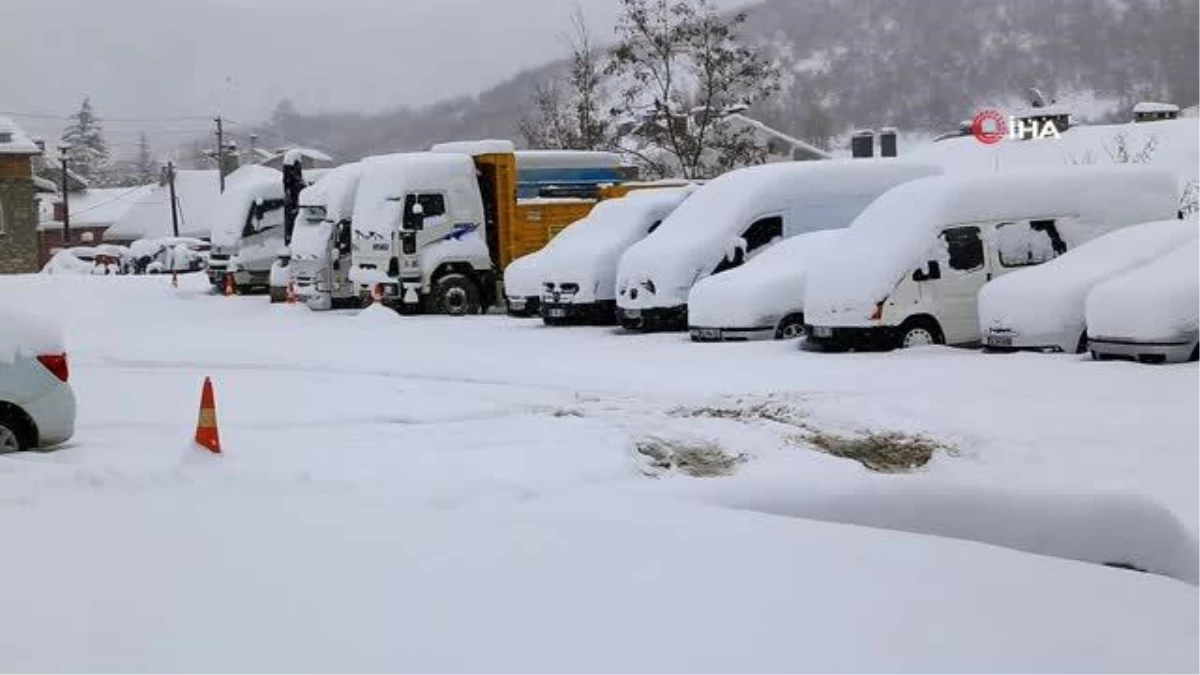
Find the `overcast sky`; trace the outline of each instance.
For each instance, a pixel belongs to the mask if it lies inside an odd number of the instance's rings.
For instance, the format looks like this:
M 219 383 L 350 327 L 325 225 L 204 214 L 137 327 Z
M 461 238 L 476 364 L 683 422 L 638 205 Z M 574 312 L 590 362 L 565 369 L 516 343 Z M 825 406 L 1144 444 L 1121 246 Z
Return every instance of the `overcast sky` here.
M 111 144 L 128 148 L 141 127 L 153 136 L 156 147 L 207 126 L 203 120 L 162 120 L 169 117 L 212 117 L 218 113 L 249 124 L 264 118 L 281 98 L 290 97 L 301 110 L 380 110 L 402 104 L 420 105 L 455 95 L 480 91 L 524 69 L 562 55 L 572 9 L 578 3 L 597 37 L 609 40 L 619 7 L 618 0 L 381 0 L 0 0 L 0 111 L 68 115 L 88 95 L 101 116 L 114 120 L 105 126 Z M 16 117 L 31 132 L 57 140 L 60 122 Z M 118 122 L 117 118 L 156 118 L 152 123 Z M 724 8 L 744 4 L 746 0 L 720 0 Z

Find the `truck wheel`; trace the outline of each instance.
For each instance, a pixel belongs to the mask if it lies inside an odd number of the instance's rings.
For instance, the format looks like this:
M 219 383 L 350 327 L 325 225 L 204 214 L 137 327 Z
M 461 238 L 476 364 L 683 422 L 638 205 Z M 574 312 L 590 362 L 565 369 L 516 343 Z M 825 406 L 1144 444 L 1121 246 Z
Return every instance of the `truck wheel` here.
M 783 318 L 780 322 L 776 330 L 775 339 L 780 340 L 796 339 L 804 335 L 804 319 L 802 314 L 791 314 Z
M 287 287 L 269 286 L 268 292 L 270 304 L 286 302 L 287 294 Z
M 902 325 L 900 331 L 899 347 L 904 348 L 933 345 L 944 343 L 944 337 L 937 323 L 931 319 L 923 317 L 917 317 L 905 321 Z
M 433 293 L 433 302 L 438 312 L 446 315 L 457 316 L 480 313 L 480 294 L 476 285 L 465 275 L 455 273 L 443 276 L 434 284 Z

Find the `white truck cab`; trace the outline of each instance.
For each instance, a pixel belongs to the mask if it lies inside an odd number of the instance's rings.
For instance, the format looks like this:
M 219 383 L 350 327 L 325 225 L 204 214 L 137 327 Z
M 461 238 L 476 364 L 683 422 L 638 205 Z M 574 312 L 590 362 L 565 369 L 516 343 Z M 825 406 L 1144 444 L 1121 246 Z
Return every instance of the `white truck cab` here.
M 213 286 L 219 290 L 226 282 L 226 276 L 231 275 L 235 287 L 240 292 L 267 290 L 271 267 L 283 242 L 284 208 L 283 173 L 275 169 L 258 165 L 245 165 L 226 176 L 225 191 L 219 196 L 214 212 L 214 221 L 211 233 L 212 246 L 209 261 L 208 276 Z
M 299 213 L 290 248 L 292 278 L 295 284 L 297 298 L 315 310 L 357 307 L 360 303 L 358 289 L 348 276 L 351 268 L 352 226 L 353 208 L 361 171 L 361 164 L 356 162 L 333 168 L 314 184 L 301 192 L 299 199 Z
M 853 223 L 826 258 L 815 262 L 809 273 L 805 299 L 807 347 L 839 349 L 895 348 L 933 344 L 969 345 L 980 342 L 977 296 L 985 283 L 998 276 L 1047 261 L 1092 238 L 1129 224 L 1173 218 L 1178 210 L 1178 179 L 1169 171 L 1129 165 L 1120 165 L 962 177 L 929 177 L 898 186 L 873 203 Z
M 352 267 L 350 276 L 364 295 L 377 295 L 384 303 L 404 313 L 431 311 L 455 315 L 479 313 L 495 302 L 495 274 L 486 239 L 487 221 L 474 164 L 470 155 L 447 152 L 420 152 L 375 156 L 363 160 L 352 216 Z

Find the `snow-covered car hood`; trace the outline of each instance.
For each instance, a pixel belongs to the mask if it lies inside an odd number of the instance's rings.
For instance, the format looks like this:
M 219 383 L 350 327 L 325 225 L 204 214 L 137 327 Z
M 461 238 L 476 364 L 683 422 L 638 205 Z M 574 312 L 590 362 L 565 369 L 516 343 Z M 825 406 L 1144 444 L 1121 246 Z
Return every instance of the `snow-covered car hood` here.
M 1086 299 L 1086 317 L 1089 336 L 1150 341 L 1171 339 L 1200 328 L 1200 266 L 1196 263 L 1200 255 L 1200 240 L 1192 240 L 1159 259 L 1096 286 Z
M 1077 329 L 1085 322 L 1085 302 L 1088 292 L 1099 283 L 1151 261 L 1200 236 L 1200 224 L 1195 220 L 1169 220 L 1130 226 L 1102 236 L 1043 264 L 1011 272 L 985 285 L 979 295 L 980 329 L 985 333 L 990 329 L 1006 329 L 1030 336 L 1066 329 Z
M 543 281 L 541 259 L 545 252 L 546 249 L 523 256 L 509 264 L 504 273 L 504 290 L 506 295 L 512 297 L 528 297 L 541 295 Z
M 802 312 L 808 267 L 812 260 L 825 255 L 845 230 L 826 230 L 805 234 L 783 241 L 737 269 L 703 279 L 692 288 L 688 298 L 689 323 L 693 326 L 726 328 L 763 326 L 793 312 Z

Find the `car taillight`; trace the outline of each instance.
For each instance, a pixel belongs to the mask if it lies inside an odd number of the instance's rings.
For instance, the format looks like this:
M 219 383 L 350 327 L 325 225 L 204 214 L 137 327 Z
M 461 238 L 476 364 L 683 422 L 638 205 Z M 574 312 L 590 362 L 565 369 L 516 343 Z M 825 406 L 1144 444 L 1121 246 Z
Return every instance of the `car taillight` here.
M 884 301 L 879 301 L 881 302 L 877 302 L 875 309 L 869 318 L 876 321 L 881 320 L 884 306 Z
M 37 360 L 63 383 L 67 382 L 69 378 L 69 368 L 67 354 L 38 355 Z

